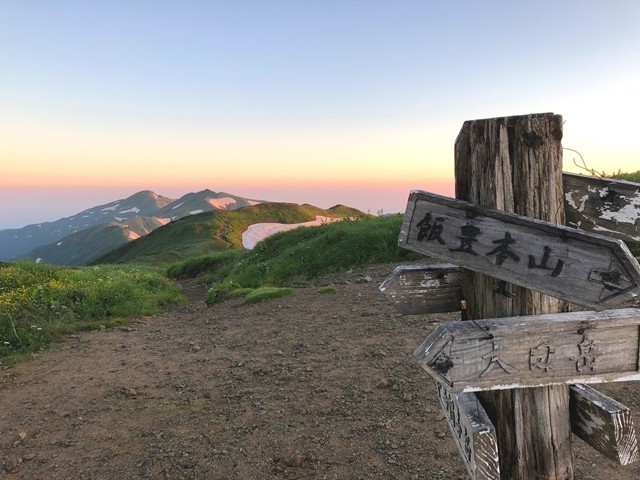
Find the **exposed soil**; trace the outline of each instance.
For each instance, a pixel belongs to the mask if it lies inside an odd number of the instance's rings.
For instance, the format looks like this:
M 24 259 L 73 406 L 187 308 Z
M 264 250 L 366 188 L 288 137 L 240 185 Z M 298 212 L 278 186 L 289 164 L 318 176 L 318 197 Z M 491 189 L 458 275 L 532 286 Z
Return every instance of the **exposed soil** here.
M 203 287 L 189 286 L 190 304 L 161 315 L 142 319 L 130 327 L 110 329 L 70 336 L 33 360 L 0 371 L 0 478 L 19 479 L 310 479 L 468 479 L 438 402 L 434 382 L 415 362 L 410 355 L 438 322 L 455 320 L 456 315 L 400 316 L 377 288 L 395 266 L 381 265 L 324 279 L 336 286 L 336 293 L 318 294 L 315 287 L 299 289 L 296 295 L 249 306 L 237 300 L 206 308 Z M 640 464 L 620 467 L 575 438 L 574 445 L 576 479 L 607 480 L 640 478 Z M 631 408 L 636 418 L 640 407 L 639 383 L 608 384 L 599 388 Z

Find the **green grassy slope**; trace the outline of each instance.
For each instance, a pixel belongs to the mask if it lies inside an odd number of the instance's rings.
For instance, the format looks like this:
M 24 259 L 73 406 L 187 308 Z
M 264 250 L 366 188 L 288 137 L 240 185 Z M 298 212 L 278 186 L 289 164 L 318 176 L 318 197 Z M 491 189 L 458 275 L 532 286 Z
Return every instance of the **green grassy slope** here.
M 402 222 L 402 215 L 381 217 L 364 217 L 359 219 L 325 224 L 309 228 L 302 228 L 275 234 L 262 241 L 252 251 L 236 249 L 190 259 L 171 265 L 166 272 L 170 278 L 200 277 L 202 283 L 213 285 L 208 294 L 207 302 L 211 304 L 234 295 L 238 292 L 264 287 L 290 287 L 307 285 L 324 274 L 338 272 L 354 267 L 377 263 L 421 260 L 424 256 L 399 248 L 397 242 Z
M 177 220 L 155 230 L 145 237 L 130 242 L 94 260 L 91 264 L 110 263 L 130 263 L 165 264 L 232 248 L 242 248 L 242 232 L 251 224 L 268 222 L 289 224 L 307 222 L 319 215 L 333 217 L 356 217 L 364 215 L 361 211 L 338 205 L 327 210 L 309 205 L 301 205 L 286 203 L 266 203 L 230 211 L 220 210 L 190 216 Z
M 120 246 L 129 242 L 130 235 L 142 236 L 163 224 L 155 217 L 133 217 L 123 222 L 109 222 L 90 227 L 67 236 L 54 243 L 38 247 L 21 256 L 21 259 L 40 260 L 46 263 L 71 266 L 82 266 L 99 256 L 103 255 Z

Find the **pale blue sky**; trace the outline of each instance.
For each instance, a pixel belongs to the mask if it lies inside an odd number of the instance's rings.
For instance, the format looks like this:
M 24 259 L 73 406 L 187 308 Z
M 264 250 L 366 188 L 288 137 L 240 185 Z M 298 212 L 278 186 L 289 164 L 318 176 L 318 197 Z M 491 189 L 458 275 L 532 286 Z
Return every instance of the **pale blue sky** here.
M 463 122 L 469 119 L 551 111 L 565 116 L 565 146 L 579 150 L 591 168 L 639 170 L 640 152 L 634 127 L 640 105 L 640 1 L 358 1 L 246 0 L 224 1 L 57 1 L 0 0 L 0 166 L 0 229 L 53 219 L 148 188 L 171 197 L 205 187 L 265 199 L 314 203 L 325 208 L 339 202 L 370 210 L 401 211 L 411 188 L 429 189 L 432 180 L 453 182 L 453 142 Z M 17 206 L 34 187 L 59 187 L 49 205 L 34 205 L 34 214 L 16 213 Z M 79 185 L 89 186 L 95 197 L 63 197 L 60 186 L 71 192 Z M 349 186 L 362 187 L 354 198 Z M 380 188 L 389 179 L 389 190 Z

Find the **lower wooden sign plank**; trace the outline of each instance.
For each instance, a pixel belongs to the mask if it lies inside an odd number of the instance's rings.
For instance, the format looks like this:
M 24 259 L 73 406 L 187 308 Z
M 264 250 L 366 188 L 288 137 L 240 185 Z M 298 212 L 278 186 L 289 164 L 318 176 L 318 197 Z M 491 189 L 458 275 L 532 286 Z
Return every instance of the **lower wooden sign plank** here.
M 626 181 L 567 173 L 563 174 L 563 185 L 565 196 L 566 225 L 583 230 L 626 240 L 640 241 L 640 184 Z
M 469 393 L 454 393 L 447 391 L 442 385 L 437 384 L 439 399 L 460 454 L 472 480 L 500 480 L 500 473 L 498 451 L 495 429 L 484 409 L 477 399 L 475 394 Z
M 462 297 L 461 288 L 460 269 L 456 265 L 448 264 L 431 264 L 427 265 L 405 265 L 396 267 L 386 280 L 379 287 L 392 304 L 404 315 L 452 312 L 459 311 Z
M 638 460 L 639 456 L 636 433 L 629 408 L 589 386 L 580 384 L 570 386 L 570 411 L 572 432 L 607 457 L 623 465 L 627 465 Z
M 597 312 L 576 312 L 454 322 L 440 324 L 414 352 L 414 357 L 427 372 L 451 391 L 462 392 L 543 386 L 556 384 L 599 383 L 613 381 L 640 380 L 639 366 L 640 309 L 622 309 Z

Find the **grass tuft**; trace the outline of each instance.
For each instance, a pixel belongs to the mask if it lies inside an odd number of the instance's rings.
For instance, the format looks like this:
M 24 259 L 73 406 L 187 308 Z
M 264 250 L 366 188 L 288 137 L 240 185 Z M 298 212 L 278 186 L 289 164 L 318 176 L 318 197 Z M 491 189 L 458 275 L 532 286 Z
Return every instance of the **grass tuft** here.
M 317 293 L 322 294 L 335 293 L 336 291 L 335 287 L 331 286 L 322 286 L 317 289 Z
M 270 299 L 278 298 L 286 296 L 292 295 L 296 292 L 292 288 L 274 287 L 262 287 L 254 290 L 246 296 L 245 301 L 246 304 L 251 304 L 259 302 Z
M 609 175 L 603 172 L 603 176 L 611 178 L 620 180 L 624 180 L 632 182 L 640 183 L 640 170 L 633 172 L 626 173 L 619 170 L 617 171 L 619 172 Z

